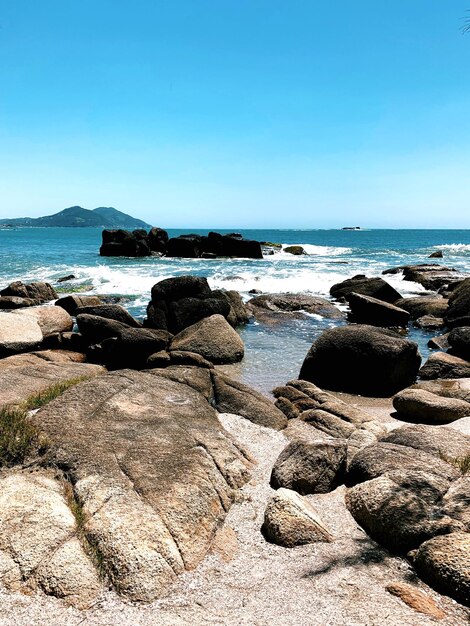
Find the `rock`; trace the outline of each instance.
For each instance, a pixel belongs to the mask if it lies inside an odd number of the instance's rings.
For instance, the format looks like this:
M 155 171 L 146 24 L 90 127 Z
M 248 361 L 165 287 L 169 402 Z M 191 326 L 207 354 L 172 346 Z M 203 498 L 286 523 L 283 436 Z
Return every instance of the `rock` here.
M 318 542 L 330 542 L 334 540 L 331 533 L 322 522 L 316 510 L 303 498 L 295 492 L 288 489 L 281 488 L 271 496 L 265 511 L 262 531 L 265 537 L 271 542 L 286 547 L 291 547 Z
M 418 296 L 420 297 L 402 298 L 395 302 L 395 306 L 396 306 L 409 312 L 412 320 L 416 320 L 425 316 L 432 316 L 438 318 L 443 318 L 446 313 L 449 301 L 439 296 Z
M 217 531 L 211 548 L 211 552 L 219 555 L 223 562 L 227 563 L 231 562 L 239 550 L 239 545 L 236 532 L 230 526 L 225 526 Z
M 427 502 L 411 489 L 403 488 L 391 478 L 384 475 L 357 485 L 347 491 L 345 499 L 347 508 L 356 521 L 372 538 L 392 551 L 398 553 L 405 553 L 412 549 L 416 548 L 424 541 L 437 535 L 451 532 L 458 527 L 458 523 L 443 515 L 433 515 L 433 506 Z
M 443 252 L 442 250 L 438 250 L 430 254 L 428 258 L 443 258 Z
M 292 245 L 294 246 L 288 246 L 283 249 L 283 252 L 294 255 L 298 256 L 299 255 L 305 255 L 307 254 L 302 246 L 296 245 Z
M 32 316 L 26 316 L 14 315 L 11 313 L 0 313 L 0 358 L 19 352 L 35 349 L 39 347 L 43 339 L 43 334 L 36 318 Z
M 242 340 L 236 332 L 221 315 L 213 315 L 210 317 L 206 318 L 187 328 L 175 336 L 171 342 L 170 347 L 170 351 L 176 350 L 194 352 L 215 364 L 230 363 L 234 363 L 240 361 L 244 355 L 244 345 Z
M 151 251 L 156 252 L 165 253 L 167 245 L 169 238 L 167 231 L 163 230 L 164 229 L 154 227 L 149 231 L 148 236 L 148 244 Z
M 210 297 L 212 293 L 206 278 L 189 275 L 185 275 L 166 279 L 160 281 L 153 286 L 151 294 L 152 301 L 157 302 L 161 300 L 170 301 L 178 300 L 184 298 L 198 298 L 202 299 Z
M 248 310 L 242 299 L 241 295 L 237 291 L 233 290 L 226 291 L 222 290 L 214 290 L 212 293 L 213 297 L 223 299 L 228 302 L 230 309 L 229 313 L 225 316 L 227 320 L 234 328 L 240 325 L 243 325 L 249 322 L 250 315 Z
M 88 345 L 99 344 L 104 340 L 113 337 L 117 337 L 123 330 L 131 328 L 124 323 L 97 316 L 86 314 L 79 314 L 76 320 L 79 331 L 83 338 L 84 342 Z
M 393 405 L 397 412 L 399 419 L 406 419 L 416 422 L 426 424 L 447 424 L 463 417 L 470 416 L 470 403 L 463 400 L 451 398 L 445 398 L 422 389 L 405 389 L 397 394 L 393 400 Z
M 462 279 L 463 275 L 453 268 L 449 268 L 435 263 L 423 264 L 404 266 L 389 269 L 382 272 L 384 274 L 396 274 L 402 272 L 404 280 L 409 281 L 416 282 L 422 285 L 425 289 L 436 291 L 442 287 L 446 287 Z
M 19 310 L 13 312 L 12 315 L 25 316 L 31 317 L 36 320 L 40 328 L 44 338 L 54 334 L 71 331 L 73 327 L 73 321 L 70 315 L 61 307 L 49 306 L 37 306 Z
M 459 471 L 445 461 L 419 449 L 388 443 L 381 441 L 364 448 L 357 453 L 352 460 L 346 476 L 347 484 L 351 486 L 371 480 L 380 476 L 386 475 L 399 469 L 409 474 L 419 472 L 436 477 L 449 483 L 459 478 Z
M 270 401 L 260 393 L 245 385 L 237 381 L 231 379 L 217 371 L 212 371 L 212 377 L 214 392 L 214 405 L 220 413 L 231 413 L 239 415 L 259 425 L 279 430 L 285 428 L 287 424 L 287 420 L 284 414 Z
M 466 278 L 451 294 L 449 300 L 449 307 L 445 318 L 447 325 L 451 328 L 462 326 L 470 326 L 470 278 Z
M 414 326 L 426 330 L 438 330 L 442 329 L 445 325 L 444 319 L 429 315 L 426 315 L 419 318 L 414 322 Z
M 448 337 L 449 333 L 435 337 L 429 340 L 428 345 L 429 348 L 443 351 L 447 350 L 450 346 L 448 342 Z
M 328 389 L 370 396 L 389 396 L 415 382 L 421 360 L 417 344 L 391 331 L 367 325 L 352 325 L 327 330 L 314 342 L 303 363 L 299 378 Z
M 215 533 L 235 498 L 235 490 L 246 482 L 250 465 L 245 456 L 221 426 L 216 413 L 204 396 L 185 385 L 151 373 L 124 370 L 105 375 L 72 388 L 34 415 L 34 423 L 50 442 L 48 462 L 52 466 L 66 469 L 73 483 L 74 495 L 83 512 L 82 534 L 99 552 L 101 564 L 116 591 L 134 601 L 151 601 L 165 592 L 177 575 L 187 569 L 194 569 L 207 553 Z
M 301 441 L 295 441 L 289 444 L 281 453 L 275 463 L 272 471 L 270 484 L 275 489 L 282 487 L 296 491 L 302 495 L 316 493 L 327 493 L 333 490 L 343 481 L 345 468 L 346 452 L 346 445 L 344 441 L 309 443 Z
M 420 369 L 419 374 L 420 378 L 424 380 L 429 380 L 441 378 L 447 379 L 464 378 L 470 377 L 470 364 L 469 362 L 447 353 L 442 352 L 438 352 L 430 355 L 424 366 Z
M 84 357 L 71 352 L 59 351 L 40 351 L 31 353 L 11 356 L 0 360 L 0 406 L 11 405 L 20 405 L 31 397 L 42 393 L 60 383 L 80 380 L 84 378 L 89 378 L 102 374 L 105 370 L 100 366 L 79 361 Z
M 277 313 L 282 313 L 305 312 L 311 314 L 315 314 L 330 319 L 343 319 L 344 315 L 339 309 L 326 299 L 317 296 L 313 296 L 306 294 L 268 294 L 255 297 L 249 300 L 248 304 L 256 317 L 262 317 L 264 312 Z
M 356 430 L 355 426 L 332 414 L 320 409 L 310 409 L 301 413 L 301 419 L 309 424 L 333 437 L 340 438 L 348 438 Z
M 57 299 L 57 294 L 53 288 L 49 283 L 39 282 L 25 284 L 20 281 L 17 281 L 12 283 L 7 287 L 0 291 L 0 296 L 15 296 L 35 300 L 39 303 L 45 302 Z
M 467 606 L 470 606 L 470 570 L 469 565 L 470 543 L 470 533 L 456 532 L 439 537 L 434 537 L 420 546 L 413 560 L 413 565 L 421 577 L 439 592 L 450 596 Z
M 156 368 L 163 368 L 167 367 L 171 365 L 171 358 L 170 353 L 165 350 L 160 351 L 155 353 L 149 356 L 147 360 L 147 366 L 149 369 Z
M 443 512 L 450 517 L 457 520 L 462 523 L 466 532 L 470 532 L 470 474 L 468 473 L 453 483 L 443 498 Z M 465 457 L 459 457 L 462 459 Z
M 0 520 L 0 559 L 3 565 L 0 577 L 6 587 L 15 590 L 26 588 L 34 591 L 39 589 L 47 594 L 62 598 L 70 605 L 80 609 L 90 608 L 101 590 L 101 585 L 96 571 L 77 538 L 78 531 L 76 521 L 67 504 L 64 484 L 54 479 L 53 474 L 42 470 L 32 473 L 14 470 L 0 476 L 0 506 L 2 513 Z
M 410 315 L 408 311 L 399 308 L 391 304 L 369 296 L 359 294 L 352 292 L 347 297 L 350 309 L 350 320 L 357 323 L 370 324 L 370 325 L 388 327 L 406 327 L 410 319 Z
M 81 295 L 77 294 L 73 294 L 58 299 L 55 304 L 60 307 L 61 307 L 71 315 L 75 316 L 77 309 L 84 307 L 91 306 L 100 306 L 102 303 L 101 299 L 97 296 Z
M 167 309 L 168 328 L 175 334 L 196 323 L 205 318 L 217 315 L 227 318 L 230 312 L 230 303 L 224 298 L 214 298 L 210 297 L 202 300 L 197 298 L 183 298 L 177 301 L 170 302 Z
M 392 286 L 380 277 L 369 278 L 364 275 L 358 275 L 334 285 L 330 288 L 330 295 L 337 300 L 346 299 L 352 293 L 365 295 L 392 304 L 402 297 Z
M 167 349 L 171 336 L 165 331 L 161 331 L 153 329 L 135 328 L 128 327 L 120 330 L 117 336 L 108 338 L 102 341 L 93 351 L 88 354 L 93 355 L 93 360 L 105 364 L 107 368 L 111 370 L 127 368 L 140 369 L 147 367 L 147 361 L 150 356 L 162 350 Z
M 411 426 L 404 426 L 393 430 L 389 433 L 381 438 L 382 442 L 405 446 L 410 448 L 414 448 L 430 454 L 440 459 L 454 459 L 463 457 L 470 453 L 470 436 L 464 435 L 450 427 L 436 427 L 424 425 L 413 425 Z
M 58 278 L 56 282 L 59 283 L 68 282 L 68 281 L 76 279 L 76 277 L 74 274 L 71 274 Z
M 107 229 L 102 231 L 102 245 L 100 248 L 100 256 L 116 256 L 139 257 L 150 256 L 151 252 L 150 248 L 146 239 L 142 238 L 141 233 L 138 231 L 133 233 L 122 229 L 113 230 Z
M 124 307 L 116 304 L 101 304 L 97 305 L 86 305 L 77 308 L 75 312 L 76 316 L 84 314 L 101 317 L 106 319 L 118 321 L 130 327 L 137 328 L 141 328 L 142 324 L 133 318 Z
M 38 305 L 39 301 L 30 298 L 26 298 L 15 296 L 0 296 L 0 309 L 12 310 L 27 307 Z
M 179 366 L 170 365 L 169 367 L 152 371 L 152 374 L 157 375 L 182 384 L 187 385 L 204 396 L 213 407 L 215 403 L 210 369 L 206 368 L 179 365 Z
M 427 615 L 436 619 L 443 619 L 447 615 L 430 596 L 412 585 L 402 582 L 396 582 L 386 586 L 386 590 L 391 594 L 397 597 L 411 608 L 420 613 Z
M 213 369 L 214 367 L 212 363 L 208 361 L 198 354 L 190 352 L 180 351 L 169 352 L 161 351 L 150 356 L 147 360 L 147 367 L 151 368 L 158 367 L 167 367 L 173 365 L 180 365 L 200 367 L 209 369 Z
M 201 236 L 197 235 L 181 235 L 181 236 L 169 239 L 166 248 L 166 256 L 170 257 L 191 258 L 197 258 L 201 256 L 204 249 Z
M 449 333 L 448 342 L 451 347 L 451 353 L 456 356 L 467 361 L 470 361 L 470 326 L 456 327 Z

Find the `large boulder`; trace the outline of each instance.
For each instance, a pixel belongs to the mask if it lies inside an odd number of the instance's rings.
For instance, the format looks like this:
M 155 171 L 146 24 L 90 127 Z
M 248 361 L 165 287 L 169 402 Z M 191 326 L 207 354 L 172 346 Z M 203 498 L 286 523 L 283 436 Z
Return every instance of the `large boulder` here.
M 227 319 L 230 312 L 230 303 L 225 298 L 209 298 L 201 299 L 188 297 L 180 299 L 169 303 L 167 310 L 167 318 L 169 327 L 175 335 L 188 327 L 205 318 L 215 315 L 220 315 Z
M 53 287 L 49 283 L 41 282 L 37 282 L 26 284 L 20 281 L 17 281 L 12 283 L 2 290 L 0 292 L 0 296 L 13 296 L 35 300 L 37 304 L 57 299 L 57 294 Z
M 296 491 L 301 494 L 324 493 L 332 491 L 342 482 L 344 478 L 347 447 L 345 441 L 338 440 L 330 442 L 309 443 L 304 441 L 293 441 L 280 454 L 273 467 L 270 484 L 275 490 L 282 487 Z
M 265 511 L 262 532 L 267 539 L 273 543 L 286 547 L 291 547 L 318 542 L 329 542 L 333 541 L 333 536 L 323 523 L 315 509 L 302 496 L 291 490 L 281 488 L 270 497 Z
M 470 326 L 456 327 L 449 333 L 448 342 L 450 345 L 452 354 L 465 360 L 470 362 Z
M 234 500 L 236 489 L 244 484 L 249 477 L 250 462 L 221 426 L 216 413 L 204 396 L 187 385 L 148 373 L 122 370 L 77 385 L 39 411 L 32 421 L 49 442 L 48 465 L 66 469 L 64 479 L 70 480 L 74 499 L 81 512 L 82 534 L 100 556 L 100 566 L 117 592 L 134 601 L 151 601 L 164 593 L 179 573 L 196 567 L 206 554 L 217 530 Z
M 285 313 L 283 314 L 302 312 L 319 315 L 329 319 L 343 319 L 344 315 L 339 309 L 326 299 L 316 296 L 305 294 L 295 294 L 291 293 L 285 294 L 280 293 L 278 294 L 269 294 L 257 296 L 249 300 L 248 304 L 255 317 L 263 319 L 264 313 Z
M 171 342 L 169 350 L 173 350 L 195 352 L 215 364 L 234 363 L 242 360 L 244 353 L 244 346 L 243 341 L 222 315 L 212 315 L 211 317 L 205 318 L 176 335 Z
M 358 294 L 353 292 L 347 296 L 350 309 L 350 321 L 382 327 L 406 327 L 410 319 L 410 314 L 405 310 L 391 304 L 369 296 Z
M 470 278 L 466 278 L 452 293 L 449 299 L 449 307 L 445 318 L 448 326 L 452 328 L 462 326 L 470 326 Z
M 382 442 L 405 446 L 426 452 L 438 458 L 443 458 L 451 460 L 464 457 L 470 453 L 470 436 L 464 435 L 451 427 L 441 427 L 422 425 L 412 425 L 401 427 L 393 430 L 381 438 Z
M 346 506 L 358 524 L 362 526 L 371 537 L 394 552 L 405 553 L 412 549 L 416 548 L 424 541 L 437 535 L 451 532 L 459 528 L 459 524 L 447 516 L 434 511 L 433 504 L 422 497 L 422 489 L 426 474 L 419 476 L 418 484 L 401 485 L 399 480 L 395 480 L 389 476 L 380 476 L 355 486 L 346 493 Z
M 435 295 L 437 296 L 422 296 L 406 298 L 401 298 L 394 303 L 396 306 L 409 312 L 411 319 L 416 320 L 425 316 L 432 316 L 436 318 L 443 318 L 446 313 L 448 306 L 448 301 L 441 296 Z
M 306 356 L 298 377 L 327 389 L 371 396 L 389 396 L 415 382 L 421 360 L 417 344 L 389 330 L 377 328 L 369 325 L 352 325 L 327 330 L 315 341 Z
M 30 298 L 26 298 L 15 296 L 0 296 L 0 310 L 12 310 L 38 305 L 39 301 Z
M 113 337 L 117 337 L 123 330 L 131 328 L 128 325 L 118 321 L 104 318 L 100 316 L 85 314 L 78 315 L 76 320 L 79 331 L 86 345 L 91 345 L 100 343 L 104 340 Z
M 49 306 L 37 306 L 24 309 L 16 310 L 10 314 L 23 317 L 27 316 L 36 320 L 40 328 L 44 338 L 57 333 L 61 333 L 71 331 L 73 327 L 73 321 L 70 315 L 61 307 Z
M 212 371 L 212 377 L 214 396 L 214 405 L 220 413 L 231 413 L 239 415 L 261 426 L 272 428 L 278 430 L 285 428 L 287 424 L 287 420 L 284 414 L 267 398 L 257 391 L 216 371 Z
M 424 380 L 466 378 L 470 377 L 470 362 L 444 352 L 437 352 L 430 355 L 428 359 L 419 372 L 420 378 Z
M 109 370 L 124 369 L 122 368 L 143 369 L 148 367 L 148 360 L 150 356 L 167 349 L 171 336 L 168 332 L 160 330 L 128 327 L 121 330 L 117 336 L 109 337 L 104 340 L 98 345 L 93 347 L 89 353 L 93 360 L 105 364 Z
M 42 470 L 33 472 L 14 470 L 0 476 L 0 506 L 2 513 L 0 517 L 0 578 L 5 586 L 12 590 L 29 589 L 30 593 L 40 591 L 64 599 L 66 603 L 80 609 L 89 608 L 96 600 L 102 589 L 98 573 L 81 545 L 79 538 L 80 529 L 67 501 L 68 493 L 63 482 L 56 480 L 52 471 L 48 472 Z
M 413 558 L 413 565 L 421 577 L 438 591 L 452 597 L 465 605 L 470 606 L 470 569 L 469 565 L 470 543 L 470 533 L 457 532 L 433 538 L 421 545 Z
M 463 417 L 470 416 L 470 403 L 463 400 L 451 398 L 446 398 L 421 389 L 405 389 L 397 394 L 393 400 L 393 405 L 397 412 L 399 418 L 425 424 L 447 424 Z
M 345 280 L 332 286 L 330 290 L 330 295 L 338 300 L 347 299 L 351 293 L 355 293 L 365 295 L 392 304 L 402 296 L 388 283 L 383 279 L 379 277 L 373 277 L 369 278 L 364 275 L 357 275 L 349 279 Z
M 43 340 L 43 334 L 37 320 L 34 316 L 26 316 L 14 315 L 11 313 L 6 313 L 0 312 L 0 357 L 4 357 L 17 352 L 21 352 L 31 350 L 38 348 Z
M 139 257 L 150 256 L 151 251 L 146 239 L 142 237 L 139 231 L 130 232 L 122 229 L 113 230 L 107 229 L 102 231 L 102 244 L 100 248 L 100 256 L 116 256 Z
M 206 278 L 197 276 L 185 275 L 161 280 L 152 287 L 151 296 L 153 302 L 166 301 L 172 301 L 184 298 L 197 298 L 202 299 L 211 297 L 211 291 Z
M 204 248 L 201 235 L 190 235 L 182 235 L 178 237 L 170 238 L 167 243 L 166 250 L 166 255 L 169 257 L 192 258 L 199 258 L 204 250 Z
M 228 322 L 234 327 L 248 323 L 250 318 L 250 314 L 248 308 L 244 303 L 240 293 L 234 290 L 213 290 L 212 297 L 224 300 L 228 303 L 230 308 L 229 313 L 225 316 Z
M 167 231 L 161 228 L 153 227 L 148 234 L 148 244 L 151 251 L 160 253 L 165 254 L 167 245 L 169 238 Z
M 470 403 L 470 378 L 459 378 L 457 379 L 445 379 L 423 380 L 415 384 L 412 388 L 423 389 L 432 393 L 445 397 L 462 399 Z
M 382 442 L 378 442 L 362 449 L 353 458 L 347 472 L 347 484 L 351 486 L 388 474 L 399 469 L 407 473 L 420 472 L 431 475 L 449 483 L 458 478 L 460 474 L 456 468 L 445 461 L 424 451 L 396 444 Z
M 470 473 L 467 472 L 459 479 L 453 483 L 443 498 L 443 512 L 447 515 L 461 522 L 465 528 L 466 532 L 470 532 Z M 469 452 L 466 457 L 457 457 L 457 460 L 468 460 L 470 456 Z

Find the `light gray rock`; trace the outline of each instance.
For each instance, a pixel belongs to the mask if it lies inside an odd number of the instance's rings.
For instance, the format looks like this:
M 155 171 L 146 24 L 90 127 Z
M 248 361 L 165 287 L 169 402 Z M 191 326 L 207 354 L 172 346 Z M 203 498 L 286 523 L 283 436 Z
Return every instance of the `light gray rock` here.
M 62 598 L 70 605 L 82 609 L 89 608 L 102 588 L 96 571 L 79 542 L 77 523 L 66 501 L 64 485 L 53 478 L 51 473 L 40 471 L 32 473 L 11 470 L 0 477 L 0 508 L 2 512 L 0 519 L 0 579 L 7 588 L 15 590 L 27 588 L 34 590 L 40 589 L 47 594 Z
M 431 380 L 441 378 L 466 378 L 470 377 L 470 362 L 464 360 L 460 358 L 444 352 L 437 352 L 430 355 L 424 366 L 420 369 L 419 374 L 420 378 L 424 380 Z
M 36 307 L 29 307 L 25 309 L 20 309 L 13 312 L 10 314 L 24 317 L 27 316 L 31 317 L 36 320 L 42 332 L 44 338 L 55 333 L 70 332 L 73 327 L 73 321 L 70 315 L 61 307 L 49 306 L 38 306 Z
M 470 416 L 470 403 L 463 400 L 443 397 L 422 389 L 406 389 L 396 394 L 393 400 L 393 405 L 397 412 L 399 418 L 407 419 L 416 422 L 427 424 L 447 424 L 463 417 Z
M 262 530 L 265 537 L 271 542 L 282 546 L 289 547 L 318 542 L 329 542 L 333 541 L 333 536 L 324 524 L 316 510 L 312 507 L 308 501 L 294 491 L 282 488 L 273 494 L 267 505 L 265 512 Z
M 39 347 L 43 339 L 43 334 L 37 320 L 31 316 L 14 315 L 13 313 L 6 313 L 0 312 L 0 357 L 2 357 L 19 352 L 35 349 Z
M 99 553 L 102 565 L 116 591 L 135 601 L 149 601 L 161 595 L 182 571 L 195 568 L 208 551 L 215 533 L 235 498 L 235 490 L 249 479 L 249 463 L 246 456 L 223 429 L 214 410 L 204 396 L 188 386 L 152 373 L 121 370 L 75 386 L 35 414 L 32 421 L 50 443 L 48 462 L 54 466 L 66 468 L 84 515 L 83 534 Z
M 410 426 L 404 426 L 393 430 L 389 433 L 381 438 L 382 442 L 394 444 L 416 449 L 432 455 L 440 459 L 453 459 L 465 456 L 470 453 L 470 436 L 461 433 L 451 427 L 443 427 L 423 425 L 414 425 Z
M 413 559 L 413 565 L 419 574 L 424 580 L 438 591 L 452 597 L 463 604 L 470 606 L 470 569 L 469 565 L 470 543 L 470 533 L 456 532 L 439 537 L 434 537 L 420 546 Z
M 170 352 L 174 350 L 193 352 L 198 354 L 215 364 L 234 363 L 242 360 L 244 353 L 244 345 L 241 338 L 222 315 L 212 315 L 186 328 L 173 338 L 169 348 Z
M 443 512 L 450 517 L 459 521 L 462 523 L 466 531 L 470 533 L 470 474 L 466 474 L 452 484 L 450 488 L 445 495 L 443 499 Z

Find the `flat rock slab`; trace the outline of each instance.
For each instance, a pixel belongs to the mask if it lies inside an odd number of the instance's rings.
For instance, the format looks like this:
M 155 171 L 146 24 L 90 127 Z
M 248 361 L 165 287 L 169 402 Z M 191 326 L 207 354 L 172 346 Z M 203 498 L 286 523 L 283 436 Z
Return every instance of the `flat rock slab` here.
M 76 385 L 34 415 L 34 422 L 50 442 L 48 463 L 64 470 L 73 487 L 74 495 L 82 511 L 84 535 L 96 551 L 103 568 L 116 591 L 136 601 L 150 601 L 162 595 L 179 573 L 197 566 L 205 555 L 234 498 L 235 492 L 249 477 L 250 461 L 221 426 L 217 413 L 202 394 L 188 386 L 149 372 L 122 370 Z
M 105 369 L 98 365 L 79 362 L 82 354 L 63 351 L 45 351 L 26 354 L 16 355 L 0 360 L 0 406 L 21 404 L 32 396 L 45 391 L 58 383 L 97 376 L 104 373 Z

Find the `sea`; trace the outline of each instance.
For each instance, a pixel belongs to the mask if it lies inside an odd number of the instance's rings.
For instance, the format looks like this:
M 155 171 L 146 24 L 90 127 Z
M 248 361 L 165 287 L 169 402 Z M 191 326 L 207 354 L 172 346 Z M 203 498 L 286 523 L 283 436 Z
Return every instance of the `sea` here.
M 263 293 L 305 293 L 328 297 L 331 285 L 358 274 L 380 275 L 383 270 L 395 266 L 428 262 L 429 254 L 442 249 L 445 258 L 436 262 L 470 273 L 470 230 L 299 230 L 243 229 L 237 230 L 246 238 L 279 243 L 284 247 L 295 244 L 303 246 L 308 255 L 296 256 L 281 251 L 259 260 L 233 259 L 109 258 L 100 257 L 101 229 L 89 228 L 0 228 L 0 287 L 5 286 L 14 280 L 51 282 L 55 287 L 59 278 L 72 273 L 76 278 L 72 281 L 60 284 L 61 295 L 78 289 L 83 293 L 98 294 L 120 297 L 123 305 L 136 317 L 143 318 L 153 284 L 165 278 L 188 274 L 206 276 L 212 288 L 238 290 L 246 301 L 251 297 L 250 290 L 258 290 Z M 268 326 L 254 321 L 238 330 L 245 342 L 246 354 L 242 363 L 232 367 L 234 376 L 267 394 L 275 386 L 297 376 L 302 362 L 313 341 L 326 329 L 340 323 L 307 314 L 304 319 L 289 320 L 284 323 Z M 405 297 L 422 294 L 426 291 L 421 285 L 403 280 L 402 275 L 387 275 L 386 279 Z M 423 360 L 430 352 L 427 344 L 433 333 L 411 328 L 408 335 L 419 344 Z M 184 230 L 168 229 L 170 237 L 190 232 L 207 234 L 207 230 Z

